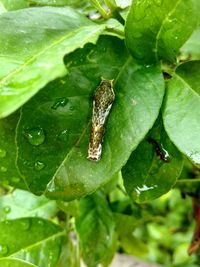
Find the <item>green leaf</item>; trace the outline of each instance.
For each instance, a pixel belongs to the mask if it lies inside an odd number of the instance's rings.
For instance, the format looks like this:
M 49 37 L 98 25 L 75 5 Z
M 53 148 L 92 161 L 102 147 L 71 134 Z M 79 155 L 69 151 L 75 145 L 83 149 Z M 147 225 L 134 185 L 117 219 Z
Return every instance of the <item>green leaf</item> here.
M 192 35 L 188 40 L 183 46 L 180 50 L 180 53 L 179 60 L 199 60 L 200 58 L 200 28 L 197 28 Z
M 0 267 L 12 267 L 10 266 L 15 267 L 37 267 L 37 266 L 21 260 L 8 258 L 4 258 L 0 259 Z
M 4 196 L 0 197 L 0 216 L 1 220 L 10 219 L 14 219 L 22 217 L 29 217 L 36 216 L 44 218 L 50 218 L 56 214 L 57 210 L 57 206 L 55 201 L 51 201 L 44 197 L 45 196 L 39 196 L 41 197 L 36 196 L 31 193 L 21 190 L 15 190 L 15 191 L 11 193 Z
M 128 15 L 125 29 L 126 41 L 127 46 L 133 56 L 134 57 L 143 63 L 150 64 L 158 60 L 175 61 L 175 58 L 180 48 L 191 35 L 197 24 L 197 4 L 196 0 L 156 0 L 154 1 L 142 0 L 133 1 Z
M 20 9 L 28 7 L 28 5 L 27 0 L 19 0 L 15 1 L 11 0 L 1 0 L 0 3 L 1 1 L 7 11 L 17 10 Z
M 200 165 L 200 126 L 199 122 L 200 114 L 200 88 L 199 84 L 200 72 L 200 61 L 192 61 L 187 63 L 183 64 L 178 68 L 173 76 L 173 78 L 169 81 L 167 91 L 165 107 L 163 113 L 163 117 L 165 128 L 169 136 L 173 143 L 177 146 L 179 150 L 183 153 L 195 163 Z
M 0 14 L 6 12 L 6 10 L 2 2 L 0 2 Z
M 22 218 L 24 219 L 8 220 L 0 223 L 0 257 L 12 257 L 16 259 L 26 260 L 40 267 L 44 267 L 48 262 L 48 266 L 52 267 L 56 266 L 60 253 L 62 237 L 64 233 L 60 227 L 48 221 L 42 219 L 34 218 Z
M 0 54 L 1 58 L 0 65 L 0 117 L 5 117 L 18 108 L 39 91 L 48 82 L 66 74 L 67 70 L 63 62 L 64 55 L 73 51 L 79 47 L 83 47 L 87 42 L 96 42 L 100 34 L 103 30 L 105 26 L 95 24 L 71 8 L 59 8 L 45 7 L 43 8 L 35 8 L 25 9 L 13 12 L 9 12 L 1 14 L 0 19 L 0 28 L 2 29 L 0 39 Z
M 67 200 L 83 196 L 92 192 L 109 181 L 114 174 L 120 170 L 129 157 L 131 152 L 133 151 L 151 127 L 158 115 L 158 112 L 161 105 L 164 92 L 163 80 L 159 69 L 156 65 L 149 68 L 138 66 L 130 59 L 128 59 L 118 77 L 115 73 L 105 76 L 111 79 L 117 77 L 115 82 L 114 89 L 116 93 L 116 99 L 109 118 L 105 138 L 102 158 L 100 162 L 96 163 L 90 161 L 86 159 L 88 146 L 90 125 L 88 126 L 89 117 L 91 113 L 91 108 L 87 102 L 87 113 L 83 120 L 88 120 L 83 129 L 81 137 L 76 145 L 69 152 L 54 175 L 53 179 L 48 185 L 46 193 L 48 197 L 53 198 L 61 197 Z M 77 74 L 78 69 L 72 74 L 75 78 L 79 72 Z M 91 82 L 90 89 L 94 90 Z M 108 57 L 106 62 L 108 69 Z M 79 121 L 75 125 L 81 125 Z
M 150 133 L 148 138 L 144 140 L 132 154 L 127 163 L 122 170 L 122 173 L 126 190 L 133 200 L 137 202 L 143 202 L 151 200 L 156 198 L 164 194 L 170 190 L 175 183 L 181 172 L 183 163 L 181 155 L 179 151 L 175 147 L 169 139 L 164 131 L 161 127 L 161 124 L 157 122 L 157 123 Z
M 64 240 L 62 247 L 62 249 L 59 261 L 56 267 L 80 267 L 80 263 L 79 246 L 79 242 L 73 241 L 74 237 L 70 237 L 70 233 Z M 73 234 L 74 236 L 74 231 Z
M 96 46 L 90 45 L 73 53 L 66 61 L 69 66 L 70 74 L 63 79 L 59 79 L 51 83 L 23 107 L 16 131 L 17 151 L 17 166 L 32 192 L 39 194 L 43 193 L 47 185 L 46 195 L 51 198 L 70 200 L 89 194 L 110 180 L 121 168 L 127 160 L 132 152 L 152 126 L 157 117 L 162 102 L 164 91 L 164 84 L 159 66 L 144 67 L 136 65 L 128 56 L 124 45 L 122 41 L 112 37 L 102 37 Z M 114 89 L 116 94 L 116 98 L 107 125 L 103 147 L 103 153 L 101 161 L 97 163 L 92 162 L 87 159 L 87 154 L 89 139 L 92 108 L 92 95 L 100 81 L 100 77 L 115 79 Z
M 8 184 L 12 186 L 27 190 L 27 186 L 25 182 L 18 171 L 18 166 L 17 168 L 16 162 L 17 150 L 18 150 L 15 138 L 15 132 L 18 120 L 19 120 L 19 114 L 18 112 L 14 114 L 6 118 L 7 119 L 0 120 L 0 184 Z
M 82 250 L 82 255 L 84 260 L 88 267 L 92 267 L 97 266 L 98 263 L 104 263 L 111 251 L 109 251 L 113 244 L 113 240 L 115 236 L 114 233 L 114 227 L 115 227 L 113 218 L 112 213 L 108 207 L 104 195 L 99 191 L 95 192 L 97 193 L 85 198 L 80 201 L 80 216 L 76 220 L 76 225 L 78 233 L 80 237 L 81 246 Z M 114 253 L 110 259 L 111 260 L 114 255 Z

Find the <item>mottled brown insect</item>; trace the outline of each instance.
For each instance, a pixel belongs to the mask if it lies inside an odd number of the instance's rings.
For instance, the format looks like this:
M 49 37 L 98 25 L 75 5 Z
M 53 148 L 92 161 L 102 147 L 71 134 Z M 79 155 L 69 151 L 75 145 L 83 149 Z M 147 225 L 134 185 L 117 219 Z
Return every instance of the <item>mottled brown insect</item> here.
M 92 123 L 90 139 L 88 151 L 88 159 L 95 161 L 99 161 L 101 157 L 102 151 L 102 145 L 105 128 L 105 124 L 113 103 L 115 96 L 113 89 L 113 80 L 105 80 L 103 79 L 100 84 L 97 88 L 94 95 L 93 104 Z

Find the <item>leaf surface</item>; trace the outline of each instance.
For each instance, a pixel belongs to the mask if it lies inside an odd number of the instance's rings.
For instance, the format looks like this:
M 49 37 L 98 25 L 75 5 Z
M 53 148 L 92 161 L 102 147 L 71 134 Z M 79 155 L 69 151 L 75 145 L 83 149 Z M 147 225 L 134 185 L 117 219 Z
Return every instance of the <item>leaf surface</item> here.
M 183 46 L 180 50 L 181 54 L 179 57 L 181 59 L 186 60 L 184 59 L 195 60 L 200 60 L 200 28 L 197 28 L 192 35 Z
M 156 198 L 164 194 L 170 190 L 175 183 L 181 172 L 183 163 L 181 153 L 177 150 L 169 139 L 159 123 L 151 130 L 149 135 L 138 147 L 132 154 L 127 163 L 122 170 L 122 173 L 126 190 L 133 200 L 137 202 L 143 202 L 151 200 Z
M 83 47 L 87 42 L 96 42 L 100 33 L 104 30 L 104 25 L 97 25 L 92 22 L 76 11 L 70 8 L 42 7 L 44 8 L 33 8 L 4 13 L 0 17 L 0 28 L 2 29 L 0 39 L 0 55 L 1 59 L 0 64 L 0 117 L 5 117 L 14 111 L 22 105 L 35 94 L 45 85 L 50 81 L 58 77 L 63 76 L 68 72 L 63 62 L 64 55 L 71 52 L 79 47 Z
M 192 61 L 187 63 L 183 64 L 179 67 L 171 80 L 169 81 L 167 91 L 165 107 L 163 113 L 163 117 L 165 128 L 172 142 L 176 145 L 178 149 L 194 162 L 195 164 L 200 165 L 200 125 L 199 121 L 200 115 L 200 88 L 199 84 L 200 74 L 200 61 Z
M 150 64 L 160 59 L 173 62 L 180 48 L 190 36 L 196 27 L 198 18 L 197 5 L 199 4 L 194 0 L 157 0 L 153 1 L 143 0 L 137 0 L 132 2 L 131 8 L 127 18 L 125 30 L 126 40 L 127 47 L 135 58 L 143 63 Z
M 80 203 L 80 210 L 81 212 L 79 217 L 77 218 L 76 223 L 77 230 L 79 234 L 82 250 L 83 258 L 88 266 L 97 266 L 98 263 L 104 263 L 108 256 L 110 252 L 109 252 L 112 246 L 113 241 L 114 237 L 114 221 L 112 216 L 112 212 L 109 209 L 106 202 L 103 194 L 99 191 L 94 194 L 81 200 Z M 112 258 L 114 254 L 110 257 Z
M 0 222 L 0 242 L 1 246 L 0 257 L 11 257 L 27 261 L 40 267 L 44 266 L 48 263 L 49 267 L 55 267 L 60 253 L 62 237 L 64 234 L 60 227 L 48 221 L 42 219 L 34 218 L 21 218 L 23 219 L 9 220 Z
M 57 206 L 55 201 L 48 200 L 48 199 L 43 196 L 36 196 L 31 193 L 28 192 L 23 190 L 16 189 L 15 191 L 9 194 L 0 197 L 0 216 L 1 220 L 9 219 L 13 219 L 25 217 L 31 217 L 35 216 L 44 218 L 48 219 L 55 215 L 57 211 Z
M 107 182 L 118 172 L 128 159 L 130 155 L 152 126 L 158 115 L 164 93 L 164 83 L 159 66 L 144 67 L 136 65 L 128 55 L 123 42 L 113 37 L 102 37 L 96 46 L 90 45 L 75 52 L 65 59 L 71 74 L 61 79 L 58 79 L 51 83 L 33 98 L 22 108 L 16 130 L 16 142 L 11 144 L 16 146 L 17 153 L 15 162 L 20 173 L 20 177 L 23 177 L 31 191 L 37 194 L 42 194 L 45 190 L 48 197 L 55 199 L 71 200 L 91 193 Z M 107 123 L 103 147 L 102 159 L 98 163 L 87 160 L 87 154 L 91 124 L 92 104 L 92 97 L 95 89 L 100 82 L 101 77 L 115 80 L 114 87 L 116 98 Z M 11 134 L 8 129 L 7 134 Z

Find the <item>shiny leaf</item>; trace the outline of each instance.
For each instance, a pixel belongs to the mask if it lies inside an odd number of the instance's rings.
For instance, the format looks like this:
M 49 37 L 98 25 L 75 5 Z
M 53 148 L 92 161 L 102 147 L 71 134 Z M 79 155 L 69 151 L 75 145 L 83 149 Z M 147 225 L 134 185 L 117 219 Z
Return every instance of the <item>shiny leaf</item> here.
M 122 170 L 122 173 L 126 190 L 133 200 L 139 202 L 143 202 L 151 200 L 160 196 L 166 193 L 172 188 L 180 174 L 182 169 L 182 158 L 180 153 L 175 147 L 169 139 L 166 134 L 162 129 L 160 123 L 153 128 L 148 137 L 138 146 L 138 147 L 132 154 L 127 163 Z
M 152 1 L 146 0 L 134 0 L 127 18 L 125 30 L 126 42 L 128 48 L 134 57 L 143 63 L 150 64 L 158 60 L 175 61 L 175 58 L 180 48 L 190 36 L 197 25 L 198 13 L 198 4 L 196 0 L 156 0 Z
M 24 219 L 8 220 L 0 223 L 0 257 L 12 257 L 18 259 L 25 260 L 36 265 L 40 267 L 44 267 L 48 263 L 48 267 L 52 267 L 56 266 L 60 252 L 62 237 L 64 233 L 60 227 L 48 221 L 42 219 L 34 218 L 22 218 Z
M 36 216 L 44 218 L 50 218 L 56 214 L 57 210 L 57 206 L 55 201 L 51 201 L 46 198 L 43 196 L 38 197 L 29 192 L 17 189 L 13 192 L 4 196 L 0 196 L 0 216 L 1 220 L 10 219 L 14 219 L 18 218 Z
M 88 266 L 97 266 L 98 263 L 104 263 L 108 256 L 109 251 L 112 246 L 114 235 L 114 222 L 111 211 L 109 209 L 105 200 L 104 196 L 100 191 L 94 194 L 81 200 L 80 205 L 80 210 L 81 212 L 79 217 L 77 218 L 76 223 L 77 229 L 80 239 L 82 251 L 82 255 L 84 260 Z
M 200 165 L 200 125 L 199 121 L 200 115 L 200 87 L 199 83 L 200 75 L 200 61 L 192 61 L 187 63 L 183 64 L 178 68 L 173 76 L 173 78 L 169 81 L 167 90 L 166 101 L 163 116 L 165 128 L 170 138 L 180 151 L 184 153 L 188 157 L 196 164 Z
M 103 30 L 104 26 L 95 24 L 76 11 L 70 8 L 59 8 L 45 7 L 43 8 L 33 8 L 4 13 L 0 17 L 0 26 L 1 30 L 0 41 L 0 54 L 1 58 L 0 65 L 0 117 L 5 117 L 22 105 L 42 88 L 48 82 L 66 74 L 67 70 L 63 62 L 64 55 L 71 52 L 79 47 L 83 47 L 87 42 L 96 42 L 100 34 Z

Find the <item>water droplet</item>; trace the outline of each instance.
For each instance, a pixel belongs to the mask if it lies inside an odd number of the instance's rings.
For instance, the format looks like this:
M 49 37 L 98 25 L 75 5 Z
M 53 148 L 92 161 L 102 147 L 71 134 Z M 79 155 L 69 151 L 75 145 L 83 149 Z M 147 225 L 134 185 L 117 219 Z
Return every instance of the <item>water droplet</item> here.
M 69 109 L 70 111 L 74 111 L 75 109 L 75 107 L 74 106 L 70 106 Z
M 8 251 L 8 247 L 6 245 L 0 244 L 0 255 L 4 256 L 7 255 Z
M 3 166 L 1 166 L 0 169 L 1 172 L 6 172 L 7 170 L 7 168 Z
M 65 142 L 68 141 L 68 130 L 67 129 L 63 130 L 58 136 L 58 139 Z
M 39 171 L 43 169 L 45 166 L 45 164 L 43 162 L 37 161 L 34 166 L 35 168 L 35 170 Z
M 67 102 L 68 104 L 68 99 L 65 97 L 61 98 L 56 99 L 56 100 L 52 106 L 50 107 L 55 110 L 59 107 L 63 107 L 66 106 Z
M 31 223 L 30 219 L 24 219 L 20 222 L 20 226 L 22 230 L 26 231 L 30 228 L 31 224 Z
M 2 149 L 0 149 L 0 158 L 4 158 L 6 155 L 6 151 Z
M 13 183 L 19 183 L 20 182 L 20 178 L 18 177 L 12 177 L 11 180 Z
M 138 186 L 135 190 L 137 194 L 138 195 L 142 194 L 140 193 L 143 192 L 147 191 L 152 190 L 158 186 L 154 185 L 156 186 L 148 186 L 144 184 L 142 187 L 140 187 Z
M 23 134 L 30 144 L 33 145 L 37 146 L 42 144 L 43 143 L 45 139 L 45 135 L 43 129 L 39 127 L 37 127 L 35 128 L 29 129 L 23 132 Z
M 3 209 L 6 214 L 10 213 L 11 209 L 11 207 L 9 206 L 5 206 Z

